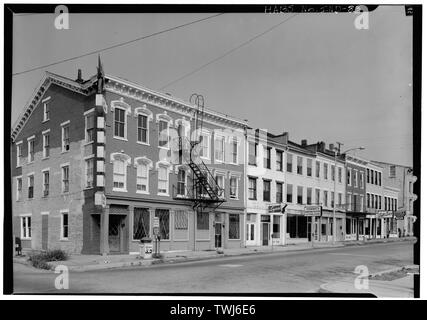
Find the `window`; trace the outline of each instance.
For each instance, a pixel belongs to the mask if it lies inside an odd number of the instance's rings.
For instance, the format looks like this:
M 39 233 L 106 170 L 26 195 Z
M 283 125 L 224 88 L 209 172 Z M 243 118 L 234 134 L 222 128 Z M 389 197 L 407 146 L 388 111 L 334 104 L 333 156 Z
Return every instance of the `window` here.
M 248 196 L 250 200 L 256 200 L 257 198 L 257 179 L 255 178 L 249 177 L 248 180 L 249 180 L 248 187 Z
M 358 172 L 355 170 L 353 170 L 353 178 L 354 186 L 357 187 L 358 187 Z
M 336 174 L 335 169 L 335 165 L 331 165 L 331 180 L 334 181 L 335 181 L 335 176 Z
M 291 184 L 287 184 L 287 196 L 286 200 L 288 203 L 292 203 L 293 201 L 293 185 Z
M 126 177 L 127 169 L 125 161 L 120 159 L 115 159 L 113 163 L 113 189 L 120 190 L 126 190 Z
M 177 195 L 181 196 L 185 196 L 186 194 L 186 173 L 184 169 L 179 169 L 178 173 L 177 182 Z
M 210 159 L 210 135 L 208 134 L 202 134 L 201 137 L 201 144 L 200 142 L 201 147 L 200 151 L 201 151 L 200 157 L 207 159 Z
M 283 183 L 281 182 L 276 182 L 276 202 L 278 203 L 282 203 L 283 201 Z
M 342 169 L 340 166 L 338 169 L 338 182 L 341 183 L 342 183 Z
M 169 185 L 168 168 L 167 168 L 163 166 L 159 166 L 158 171 L 158 193 L 161 194 L 168 194 Z
M 233 137 L 231 145 L 231 157 L 232 155 L 231 163 L 234 164 L 238 164 L 238 143 L 237 138 Z
M 375 180 L 374 184 L 377 185 L 378 185 L 378 173 L 379 172 L 375 171 Z
M 328 191 L 325 190 L 324 193 L 323 200 L 323 204 L 324 206 L 328 206 Z
M 270 196 L 271 186 L 271 181 L 269 180 L 263 180 L 263 201 L 269 202 L 271 200 Z
M 70 147 L 69 129 L 69 124 L 67 124 L 62 126 L 62 152 L 66 152 L 69 151 Z
M 316 161 L 316 178 L 320 178 L 320 162 L 318 161 Z
M 174 216 L 175 230 L 187 230 L 188 228 L 188 214 L 186 211 L 182 210 L 176 210 Z
M 377 209 L 378 209 L 378 195 L 375 195 L 375 201 L 374 208 Z
M 214 147 L 215 159 L 217 161 L 224 162 L 224 154 L 225 156 L 224 148 L 225 138 L 222 136 L 216 136 L 214 141 L 215 141 Z
M 222 175 L 216 175 L 215 178 L 216 184 L 218 185 L 219 189 L 217 192 L 222 198 L 224 195 L 225 194 L 221 191 L 225 189 L 225 183 L 224 176 Z
M 379 209 L 382 209 L 382 198 L 383 197 L 379 196 Z
M 251 143 L 250 141 L 249 146 L 249 162 L 248 160 L 249 165 L 253 165 L 255 166 L 257 165 L 256 161 L 257 155 L 257 150 L 258 144 L 256 143 Z
M 229 239 L 240 239 L 240 218 L 239 214 L 229 214 Z
M 48 121 L 50 118 L 50 109 L 49 102 L 44 102 L 43 107 L 44 105 L 43 118 L 43 122 Z
M 24 239 L 31 239 L 31 216 L 23 216 L 25 217 L 21 217 L 21 238 Z
M 307 176 L 311 177 L 312 175 L 312 159 L 307 159 Z
M 126 139 L 126 113 L 125 109 L 120 109 L 122 108 L 115 107 L 114 110 L 114 136 L 117 137 Z
M 43 171 L 43 196 L 45 197 L 49 195 L 49 171 Z
M 288 153 L 287 156 L 287 172 L 288 172 L 292 173 L 292 169 L 293 155 Z
M 22 194 L 22 186 L 23 188 L 22 182 L 22 178 L 20 177 L 18 178 L 16 178 L 17 189 L 16 200 L 21 200 Z
M 64 212 L 62 213 L 61 214 L 61 238 L 62 240 L 66 240 L 68 239 L 69 231 L 68 212 Z
M 396 166 L 393 165 L 389 167 L 389 177 L 391 178 L 395 178 L 396 176 Z
M 320 203 L 320 189 L 315 189 L 315 204 L 319 205 Z
M 43 158 L 48 158 L 50 154 L 50 141 L 49 143 L 50 138 L 49 133 L 44 133 L 43 136 Z
M 271 169 L 271 148 L 267 147 L 265 147 L 264 150 L 264 168 Z
M 161 147 L 167 147 L 169 135 L 169 126 L 168 122 L 163 120 L 159 120 L 158 126 L 159 128 L 158 145 Z
M 307 205 L 311 205 L 312 203 L 312 188 L 307 188 Z
M 359 177 L 359 186 L 360 188 L 364 188 L 364 176 L 363 172 L 360 172 Z
M 302 167 L 303 159 L 303 158 L 298 156 L 297 159 L 297 174 L 298 174 L 302 175 L 303 173 Z
M 331 192 L 331 207 L 334 207 L 335 205 L 335 193 L 333 192 Z
M 303 188 L 302 186 L 298 186 L 297 189 L 297 203 L 299 204 L 303 204 Z
M 237 177 L 233 176 L 231 176 L 230 179 L 230 198 L 235 199 L 237 199 L 238 195 L 238 182 Z
M 34 175 L 29 175 L 28 178 L 28 198 L 30 199 L 34 198 Z
M 87 143 L 93 142 L 95 139 L 95 116 L 93 112 L 90 114 L 85 116 L 85 138 Z
M 276 151 L 276 170 L 279 171 L 283 171 L 283 151 L 277 150 Z
M 148 143 L 148 117 L 145 115 L 143 115 L 139 114 L 137 120 L 137 131 L 138 129 L 137 136 L 137 141 L 143 143 Z
M 17 155 L 16 161 L 17 165 L 15 166 L 20 167 L 22 164 L 22 141 L 18 144 L 17 142 L 16 147 L 16 157 Z
M 197 230 L 209 230 L 209 213 L 205 212 L 197 212 Z
M 367 195 L 366 200 L 367 204 L 367 208 L 370 208 L 370 195 L 368 192 Z
M 351 169 L 348 169 L 347 172 L 347 185 L 351 186 Z
M 28 140 L 28 163 L 30 163 L 34 161 L 34 153 L 35 139 L 34 137 L 29 139 Z
M 328 164 L 326 163 L 324 163 L 324 179 L 327 180 L 328 178 Z
M 150 216 L 149 209 L 145 208 L 134 208 L 133 227 L 133 240 L 139 240 L 143 238 L 151 236 L 150 235 Z
M 159 234 L 161 239 L 164 239 L 168 240 L 170 235 L 169 231 L 170 225 L 170 215 L 169 210 L 165 209 L 156 209 L 155 212 L 155 216 L 159 218 L 159 224 L 160 232 Z
M 93 158 L 85 160 L 86 175 L 85 173 L 86 181 L 86 188 L 92 188 L 94 185 L 94 159 Z
M 340 193 L 338 193 L 338 205 L 341 206 L 342 204 L 342 194 Z
M 370 169 L 367 169 L 367 183 L 370 183 L 370 175 L 371 177 L 370 173 Z
M 70 166 L 66 165 L 62 167 L 62 192 L 65 193 L 69 192 L 69 167 Z
M 380 187 L 382 184 L 382 177 L 381 172 L 378 172 L 378 181 Z
M 138 162 L 137 167 L 136 189 L 138 193 L 147 193 L 148 191 L 148 165 L 144 163 L 139 163 Z

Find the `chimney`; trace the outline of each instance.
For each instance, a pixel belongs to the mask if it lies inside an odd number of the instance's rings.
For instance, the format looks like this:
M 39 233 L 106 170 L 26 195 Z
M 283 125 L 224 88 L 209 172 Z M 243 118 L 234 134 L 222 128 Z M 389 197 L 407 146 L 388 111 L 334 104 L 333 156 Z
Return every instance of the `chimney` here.
M 285 131 L 284 132 L 283 136 L 284 134 L 284 144 L 287 145 L 289 140 L 289 132 Z
M 301 145 L 304 147 L 308 146 L 307 145 L 307 139 L 303 139 L 302 141 L 301 139 Z
M 321 141 L 322 142 L 318 142 L 318 148 L 320 152 L 324 152 L 325 150 L 325 142 Z
M 334 151 L 335 146 L 333 145 L 335 144 L 329 144 L 329 149 L 330 151 Z
M 79 83 L 82 83 L 83 81 L 82 77 L 82 73 L 81 69 L 78 69 L 78 73 L 77 78 L 75 81 Z

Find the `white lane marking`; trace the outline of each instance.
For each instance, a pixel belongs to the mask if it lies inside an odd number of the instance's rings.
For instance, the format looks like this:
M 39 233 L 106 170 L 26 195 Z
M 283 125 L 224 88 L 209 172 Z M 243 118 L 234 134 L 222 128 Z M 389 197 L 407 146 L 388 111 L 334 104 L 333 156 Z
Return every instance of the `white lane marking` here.
M 236 267 L 240 267 L 244 265 L 236 264 L 224 264 L 222 265 L 218 265 L 221 267 L 233 267 L 231 268 Z
M 334 255 L 341 255 L 348 256 L 363 257 L 368 257 L 373 258 L 378 256 L 368 255 L 360 255 L 356 254 L 344 253 L 329 253 L 327 254 Z

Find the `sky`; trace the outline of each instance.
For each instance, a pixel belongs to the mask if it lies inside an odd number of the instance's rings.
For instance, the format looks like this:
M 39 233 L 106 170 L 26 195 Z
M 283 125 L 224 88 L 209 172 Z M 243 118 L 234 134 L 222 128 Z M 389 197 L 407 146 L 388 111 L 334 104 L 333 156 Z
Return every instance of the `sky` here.
M 211 19 L 137 42 L 101 52 L 105 73 L 133 81 L 151 89 L 169 93 L 186 101 L 192 93 L 203 94 L 206 107 L 249 121 L 251 127 L 265 128 L 274 135 L 288 131 L 292 141 L 299 142 L 304 138 L 310 143 L 325 141 L 327 145 L 338 141 L 344 144 L 341 150 L 362 146 L 366 149 L 355 153 L 363 158 L 412 166 L 412 17 L 405 17 L 404 6 L 381 6 L 369 14 L 369 30 L 357 30 L 354 25 L 356 15 L 351 13 L 299 14 L 289 19 L 292 14 L 238 13 L 227 13 Z M 180 13 L 162 14 L 71 14 L 69 18 L 70 29 L 57 30 L 54 26 L 55 14 L 15 15 L 13 23 L 13 74 L 96 50 L 215 14 L 190 14 Z M 41 79 L 45 70 L 75 79 L 80 67 L 85 80 L 96 73 L 97 54 L 91 55 L 38 70 L 12 76 L 12 124 L 16 120 Z M 199 71 L 165 88 L 164 86 L 227 52 L 286 19 L 289 20 Z

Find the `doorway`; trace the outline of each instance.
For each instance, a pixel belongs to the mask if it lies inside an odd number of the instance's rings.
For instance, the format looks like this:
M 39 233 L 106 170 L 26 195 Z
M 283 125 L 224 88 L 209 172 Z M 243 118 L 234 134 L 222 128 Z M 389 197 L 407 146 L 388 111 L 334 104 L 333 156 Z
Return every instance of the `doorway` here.
M 216 222 L 215 225 L 215 248 L 222 248 L 222 223 L 220 222 Z
M 123 253 L 126 251 L 125 246 L 125 234 L 124 229 L 126 225 L 125 222 L 126 215 L 109 215 L 109 235 L 108 239 L 109 245 L 109 249 L 111 253 Z
M 267 246 L 269 245 L 270 231 L 270 224 L 268 223 L 262 223 L 262 244 L 263 246 Z
M 255 223 L 247 223 L 247 235 L 246 233 L 247 239 L 246 238 L 247 242 L 246 240 L 247 245 L 254 245 L 256 244 L 255 237 Z

